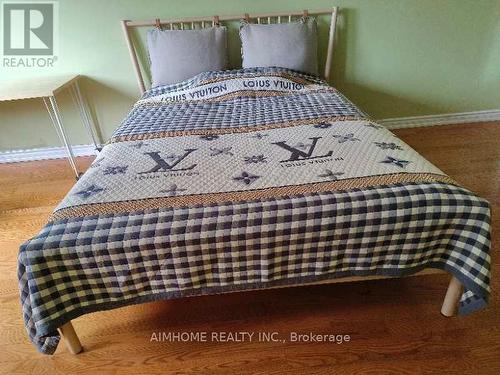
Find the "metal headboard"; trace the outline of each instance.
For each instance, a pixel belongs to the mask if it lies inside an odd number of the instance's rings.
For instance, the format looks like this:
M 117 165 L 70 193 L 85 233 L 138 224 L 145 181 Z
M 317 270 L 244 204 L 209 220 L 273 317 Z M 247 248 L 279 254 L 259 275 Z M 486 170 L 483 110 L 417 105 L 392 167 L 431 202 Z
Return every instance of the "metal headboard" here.
M 290 22 L 298 17 L 317 15 L 331 15 L 329 30 L 329 34 L 324 73 L 324 77 L 327 82 L 330 76 L 334 48 L 336 25 L 336 19 L 338 11 L 338 6 L 333 8 L 316 10 L 310 11 L 306 10 L 299 12 L 280 13 L 282 12 L 269 13 L 236 15 L 196 17 L 171 19 L 159 19 L 148 21 L 135 21 L 125 20 L 121 21 L 130 56 L 134 69 L 137 81 L 141 94 L 146 91 L 143 74 L 138 61 L 137 50 L 132 42 L 131 33 L 132 28 L 159 26 L 168 29 L 190 29 L 210 27 L 226 21 L 236 21 L 244 19 L 250 22 L 255 21 L 258 23 L 275 23 Z

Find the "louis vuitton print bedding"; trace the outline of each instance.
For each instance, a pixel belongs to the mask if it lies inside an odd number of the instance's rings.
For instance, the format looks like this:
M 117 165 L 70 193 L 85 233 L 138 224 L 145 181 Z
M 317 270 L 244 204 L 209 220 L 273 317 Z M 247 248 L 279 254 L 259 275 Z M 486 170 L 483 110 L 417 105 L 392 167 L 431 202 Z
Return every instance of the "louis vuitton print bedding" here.
M 357 275 L 404 276 L 429 267 L 447 270 L 466 286 L 460 304 L 460 314 L 486 306 L 489 293 L 489 203 L 466 190 L 379 124 L 371 121 L 335 89 L 313 77 L 278 68 L 254 68 L 241 70 L 203 73 L 181 84 L 152 88 L 136 104 L 89 169 L 56 208 L 41 232 L 20 247 L 18 272 L 25 325 L 32 341 L 41 352 L 52 355 L 59 341 L 57 327 L 85 313 L 149 301 L 301 283 Z

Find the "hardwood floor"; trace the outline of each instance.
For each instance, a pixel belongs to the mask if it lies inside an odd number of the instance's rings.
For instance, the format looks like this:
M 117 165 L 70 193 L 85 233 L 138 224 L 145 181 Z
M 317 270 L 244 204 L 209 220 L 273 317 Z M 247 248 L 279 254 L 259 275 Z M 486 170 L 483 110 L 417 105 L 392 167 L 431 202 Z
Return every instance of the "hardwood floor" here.
M 449 278 L 443 274 L 397 280 L 388 280 L 282 289 L 193 298 L 145 304 L 83 316 L 73 321 L 85 349 L 80 355 L 71 355 L 62 342 L 53 357 L 40 355 L 29 342 L 22 322 L 16 278 L 16 258 L 20 243 L 38 232 L 53 208 L 75 182 L 66 161 L 60 160 L 0 165 L 0 374 L 152 374 L 278 374 L 419 373 L 500 374 L 500 268 L 497 253 L 500 242 L 500 122 L 470 125 L 443 126 L 399 130 L 395 133 L 456 180 L 490 201 L 493 208 L 493 269 L 491 302 L 487 309 L 466 317 L 444 318 L 439 311 Z M 278 332 L 281 338 L 287 338 L 290 332 L 350 335 L 350 342 L 342 343 L 255 342 L 235 343 L 207 342 L 149 342 L 152 334 L 159 331 L 174 332 Z M 78 163 L 84 169 L 90 162 L 90 158 L 79 158 Z

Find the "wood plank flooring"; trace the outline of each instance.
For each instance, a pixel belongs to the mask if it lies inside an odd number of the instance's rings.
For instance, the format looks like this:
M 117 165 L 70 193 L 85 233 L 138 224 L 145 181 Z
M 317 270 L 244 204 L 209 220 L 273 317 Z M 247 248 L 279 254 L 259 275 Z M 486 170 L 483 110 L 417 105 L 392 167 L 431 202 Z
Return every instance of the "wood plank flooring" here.
M 51 211 L 75 182 L 66 160 L 58 160 L 0 165 L 0 373 L 5 374 L 261 374 L 376 374 L 380 373 L 409 374 L 417 373 L 500 374 L 500 273 L 497 252 L 500 247 L 500 122 L 398 130 L 394 132 L 440 168 L 461 183 L 490 201 L 493 208 L 493 268 L 491 304 L 487 309 L 469 316 L 449 319 L 438 314 L 448 281 L 446 275 L 435 275 L 395 280 L 387 280 L 281 289 L 192 298 L 133 306 L 84 316 L 75 320 L 74 324 L 85 348 L 84 352 L 76 356 L 71 355 L 62 342 L 53 357 L 40 355 L 29 342 L 22 323 L 16 276 L 16 260 L 19 244 L 39 231 Z M 218 342 L 150 342 L 151 335 L 157 331 L 176 332 L 278 332 L 281 338 L 289 338 L 289 332 L 350 335 L 351 341 L 342 344 L 328 343 L 266 342 L 224 343 Z M 79 158 L 78 163 L 84 169 L 90 162 L 91 158 Z

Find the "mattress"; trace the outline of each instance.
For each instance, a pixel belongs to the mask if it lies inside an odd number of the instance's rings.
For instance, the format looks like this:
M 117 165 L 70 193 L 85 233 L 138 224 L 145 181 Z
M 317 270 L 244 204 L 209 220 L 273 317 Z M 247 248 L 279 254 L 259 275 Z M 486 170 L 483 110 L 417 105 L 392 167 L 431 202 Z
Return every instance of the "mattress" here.
M 21 246 L 18 261 L 18 275 L 25 325 L 31 340 L 41 353 L 53 354 L 60 338 L 56 328 L 82 314 L 150 301 L 304 283 L 351 276 L 381 275 L 405 276 L 427 268 L 443 269 L 456 276 L 465 286 L 458 310 L 462 315 L 486 306 L 490 290 L 490 204 L 456 182 L 381 125 L 374 122 L 334 88 L 317 78 L 281 68 L 255 68 L 229 71 L 203 73 L 180 84 L 153 88 L 142 95 L 90 167 L 56 208 L 39 234 Z

